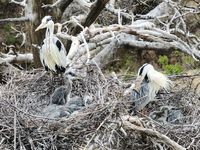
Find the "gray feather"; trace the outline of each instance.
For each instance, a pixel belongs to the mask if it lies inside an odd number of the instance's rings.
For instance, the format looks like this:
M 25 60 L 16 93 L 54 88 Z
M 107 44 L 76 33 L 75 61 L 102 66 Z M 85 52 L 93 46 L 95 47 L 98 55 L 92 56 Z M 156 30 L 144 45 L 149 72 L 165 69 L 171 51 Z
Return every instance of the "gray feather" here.
M 133 89 L 133 91 L 131 93 L 130 101 L 133 101 L 133 105 L 135 110 L 141 110 L 151 101 L 149 97 L 149 90 L 148 83 L 144 80 L 143 80 L 140 85 L 140 86 L 137 91 L 136 93 Z

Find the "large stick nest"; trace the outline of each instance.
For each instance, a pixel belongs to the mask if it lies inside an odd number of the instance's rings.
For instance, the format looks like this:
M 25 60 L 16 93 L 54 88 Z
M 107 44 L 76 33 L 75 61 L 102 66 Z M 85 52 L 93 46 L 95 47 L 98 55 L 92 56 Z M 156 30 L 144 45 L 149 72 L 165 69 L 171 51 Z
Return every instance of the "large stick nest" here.
M 0 106 L 0 128 L 1 132 L 0 137 L 0 148 L 17 149 L 77 149 L 86 147 L 90 149 L 174 149 L 164 142 L 154 137 L 149 136 L 136 131 L 131 131 L 124 128 L 120 123 L 122 116 L 129 115 L 130 102 L 127 102 L 130 96 L 123 96 L 123 93 L 129 84 L 135 81 L 135 75 L 125 80 L 123 75 L 119 75 L 117 80 L 111 76 L 105 77 L 99 68 L 94 66 L 87 69 L 85 78 L 73 81 L 73 88 L 71 97 L 78 96 L 83 97 L 86 95 L 92 96 L 92 104 L 86 107 L 86 109 L 82 112 L 74 114 L 68 117 L 58 118 L 49 118 L 43 115 L 43 111 L 50 103 L 50 97 L 55 88 L 61 86 L 61 79 L 58 75 L 54 78 L 53 87 L 49 83 L 50 79 L 49 75 L 44 71 L 37 71 L 39 70 L 30 71 L 12 72 L 8 77 L 7 84 L 1 85 Z M 140 119 L 145 128 L 151 129 L 152 128 L 165 135 L 185 148 L 194 149 L 200 149 L 199 139 L 200 135 L 199 129 L 200 129 L 199 93 L 197 89 L 199 84 L 195 84 L 198 73 L 194 75 L 187 75 L 171 76 L 170 78 L 176 82 L 175 86 L 168 92 L 159 92 L 157 96 L 158 101 L 149 103 L 146 109 L 146 117 Z M 153 120 L 149 117 L 150 112 L 158 110 L 165 105 L 183 107 L 182 112 L 184 116 L 182 124 L 160 123 Z M 141 117 L 141 112 L 136 112 L 137 117 Z

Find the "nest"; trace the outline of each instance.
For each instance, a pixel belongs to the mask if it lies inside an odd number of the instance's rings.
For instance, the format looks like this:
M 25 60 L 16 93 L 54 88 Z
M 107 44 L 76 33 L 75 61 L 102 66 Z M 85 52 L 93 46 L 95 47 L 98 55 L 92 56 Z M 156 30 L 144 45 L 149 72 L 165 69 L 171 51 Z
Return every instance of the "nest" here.
M 149 149 L 177 149 L 153 134 L 148 134 L 147 131 L 154 132 L 163 136 L 167 136 L 170 140 L 183 147 L 190 149 L 200 149 L 199 139 L 200 135 L 199 131 L 200 127 L 199 95 L 198 88 L 199 84 L 194 84 L 195 79 L 198 77 L 199 73 L 192 75 L 187 75 L 171 76 L 170 78 L 175 81 L 175 85 L 169 92 L 161 91 L 157 94 L 157 101 L 149 103 L 146 109 L 147 115 L 143 118 L 140 112 L 135 112 L 138 120 L 135 124 L 129 120 L 132 117 L 136 117 L 130 115 L 130 104 L 129 99 L 130 95 L 123 96 L 124 91 L 131 83 L 135 81 L 135 76 L 131 76 L 127 79 L 123 79 L 124 75 L 120 75 L 116 78 L 112 76 L 105 76 L 98 67 L 93 67 L 86 71 L 83 79 L 73 80 L 73 87 L 71 97 L 78 96 L 83 97 L 86 95 L 92 96 L 92 104 L 86 106 L 84 111 L 66 117 L 58 118 L 49 118 L 43 115 L 43 111 L 50 103 L 50 97 L 53 91 L 62 84 L 60 76 L 55 76 L 53 86 L 49 85 L 50 78 L 48 72 L 35 70 L 31 71 L 13 72 L 8 76 L 6 84 L 0 86 L 1 90 L 0 101 L 0 128 L 1 132 L 0 137 L 0 149 L 9 149 L 136 149 L 140 150 Z M 149 117 L 150 112 L 157 110 L 166 105 L 183 107 L 182 112 L 184 117 L 182 124 L 160 123 L 153 120 Z

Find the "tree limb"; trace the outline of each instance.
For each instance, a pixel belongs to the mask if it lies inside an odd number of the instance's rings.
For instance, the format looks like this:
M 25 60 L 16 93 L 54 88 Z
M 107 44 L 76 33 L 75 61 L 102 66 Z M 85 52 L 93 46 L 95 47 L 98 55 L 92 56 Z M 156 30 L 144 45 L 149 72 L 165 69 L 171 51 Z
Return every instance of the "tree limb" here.
M 29 21 L 29 18 L 27 17 L 21 17 L 19 18 L 10 18 L 4 19 L 0 19 L 0 22 L 16 22 L 25 21 L 23 22 Z
M 152 137 L 157 139 L 158 140 L 159 140 L 171 147 L 172 149 L 179 150 L 185 150 L 187 149 L 181 146 L 177 143 L 175 142 L 165 135 L 162 134 L 157 131 L 151 129 L 143 128 L 143 127 L 132 124 L 128 121 L 127 121 L 122 118 L 122 126 L 124 129 L 133 131 L 143 135 L 148 136 L 152 138 Z

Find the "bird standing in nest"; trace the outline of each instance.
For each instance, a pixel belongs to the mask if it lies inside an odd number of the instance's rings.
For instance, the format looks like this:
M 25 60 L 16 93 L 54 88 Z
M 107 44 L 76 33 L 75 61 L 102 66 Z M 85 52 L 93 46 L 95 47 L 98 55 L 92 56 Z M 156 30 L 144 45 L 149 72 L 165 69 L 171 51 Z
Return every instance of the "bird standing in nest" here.
M 37 31 L 40 29 L 47 28 L 46 31 L 45 38 L 42 43 L 41 45 L 40 52 L 40 59 L 42 64 L 45 68 L 46 71 L 50 71 L 51 81 L 52 82 L 54 73 L 64 73 L 66 69 L 67 63 L 67 59 L 66 52 L 65 48 L 63 44 L 57 37 L 53 35 L 54 29 L 54 23 L 52 20 L 50 16 L 45 16 L 42 20 L 42 22 L 37 28 L 35 31 Z
M 72 80 L 75 79 L 81 78 L 81 77 L 70 71 L 70 72 L 65 73 L 64 76 L 64 81 L 65 85 L 61 86 L 56 89 L 55 90 L 51 97 L 51 104 L 63 105 L 67 103 L 68 102 L 70 98 L 70 94 L 72 89 Z
M 65 107 L 63 107 L 69 100 L 70 102 L 70 96 L 72 88 L 72 80 L 75 79 L 80 78 L 80 76 L 79 76 L 74 73 L 70 71 L 64 74 L 64 84 L 66 85 L 63 85 L 55 89 L 54 93 L 51 96 L 50 100 L 50 104 L 46 109 L 45 107 L 44 113 L 46 116 L 55 117 L 60 117 L 64 116 L 69 115 L 71 114 L 71 110 Z
M 149 102 L 154 100 L 155 97 L 157 92 L 162 88 L 167 89 L 165 90 L 169 89 L 172 84 L 172 81 L 168 79 L 165 75 L 155 70 L 153 66 L 150 64 L 146 63 L 139 69 L 137 79 L 138 82 L 136 88 L 134 89 L 138 91 L 139 92 L 135 92 L 133 89 L 131 96 L 130 101 L 134 101 L 135 110 L 142 110 L 142 112 L 145 116 L 145 107 Z
M 72 79 L 76 79 L 81 78 L 81 77 L 75 74 L 70 71 L 64 74 L 64 79 L 65 85 L 58 87 L 54 92 L 51 97 L 51 101 L 50 105 L 46 108 L 45 108 L 44 112 L 45 116 L 48 116 L 52 118 L 58 117 L 62 117 L 71 115 L 72 113 L 76 111 L 80 112 L 84 110 L 85 109 L 81 107 L 83 107 L 91 104 L 92 101 L 90 96 L 87 96 L 87 95 L 83 98 L 77 96 L 72 98 L 70 98 L 70 96 L 72 88 Z

